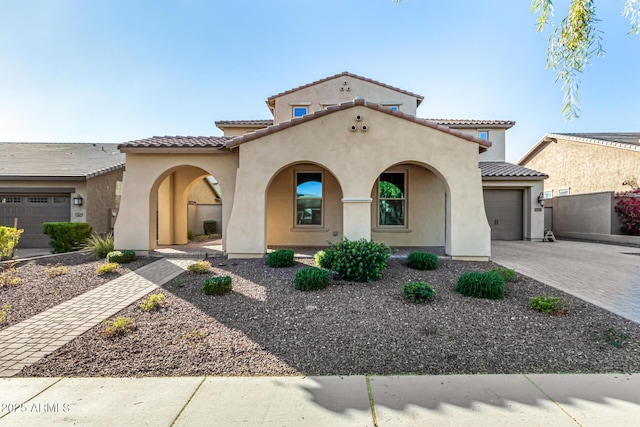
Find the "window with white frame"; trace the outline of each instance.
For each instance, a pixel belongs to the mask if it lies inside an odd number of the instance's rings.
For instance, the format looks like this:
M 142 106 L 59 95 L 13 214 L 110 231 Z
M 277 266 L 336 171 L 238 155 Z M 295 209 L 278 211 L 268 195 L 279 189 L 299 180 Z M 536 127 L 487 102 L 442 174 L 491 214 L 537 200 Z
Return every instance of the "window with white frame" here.
M 546 199 L 551 199 L 553 196 L 553 190 L 546 190 L 544 193 L 545 200 Z
M 295 218 L 296 226 L 321 226 L 323 217 L 322 213 L 323 209 L 323 176 L 322 172 L 313 172 L 301 171 L 296 173 L 296 200 L 295 204 L 296 214 Z
M 481 130 L 477 132 L 479 133 L 478 134 L 479 138 L 484 139 L 482 140 L 488 141 L 489 139 L 489 131 L 485 130 Z
M 308 107 L 306 106 L 293 106 L 293 117 L 301 117 L 307 114 L 308 114 Z
M 558 195 L 561 196 L 566 196 L 570 195 L 570 189 L 568 188 L 562 188 L 558 190 Z
M 379 201 L 378 208 L 378 226 L 406 226 L 406 172 L 385 172 L 380 175 L 378 182 L 378 197 Z

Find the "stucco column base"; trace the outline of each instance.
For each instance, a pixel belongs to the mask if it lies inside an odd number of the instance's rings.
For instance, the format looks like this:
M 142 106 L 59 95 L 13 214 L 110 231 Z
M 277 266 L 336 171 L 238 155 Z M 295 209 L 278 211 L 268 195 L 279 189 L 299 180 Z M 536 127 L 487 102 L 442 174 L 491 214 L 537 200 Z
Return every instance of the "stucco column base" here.
M 452 256 L 451 258 L 452 260 L 467 261 L 474 261 L 487 262 L 489 261 L 489 257 L 481 256 Z
M 228 260 L 229 259 L 252 259 L 263 258 L 265 254 L 257 253 L 227 253 Z
M 346 197 L 342 199 L 343 207 L 343 234 L 346 239 L 353 240 L 365 239 L 370 241 L 371 237 L 371 209 L 372 197 Z

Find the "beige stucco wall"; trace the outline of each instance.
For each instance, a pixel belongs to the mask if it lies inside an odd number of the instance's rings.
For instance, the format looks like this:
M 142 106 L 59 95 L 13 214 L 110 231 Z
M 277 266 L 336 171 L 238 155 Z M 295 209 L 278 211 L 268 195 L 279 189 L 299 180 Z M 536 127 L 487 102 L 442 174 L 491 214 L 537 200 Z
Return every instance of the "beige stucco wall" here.
M 232 213 L 227 224 L 227 251 L 230 257 L 261 256 L 266 250 L 266 201 L 268 184 L 279 171 L 293 164 L 311 162 L 321 165 L 334 175 L 342 188 L 343 226 L 344 236 L 350 239 L 371 238 L 372 189 L 379 174 L 394 165 L 406 163 L 420 164 L 438 176 L 446 191 L 445 251 L 456 258 L 485 259 L 490 255 L 490 229 L 485 215 L 480 172 L 478 165 L 478 145 L 450 134 L 363 106 L 338 111 L 243 144 L 239 148 L 239 166 L 236 177 L 235 197 Z M 367 124 L 368 132 L 350 132 L 349 127 L 354 124 L 356 114 L 364 118 L 357 125 Z
M 333 79 L 275 98 L 275 107 L 274 124 L 291 120 L 293 116 L 293 105 L 307 106 L 309 113 L 325 108 L 329 105 L 350 101 L 359 96 L 370 102 L 381 104 L 393 104 L 398 105 L 400 111 L 415 116 L 417 108 L 417 98 L 370 82 L 347 76 Z
M 196 182 L 191 189 L 188 196 L 188 200 L 195 202 L 198 204 L 218 204 L 221 202 L 216 200 L 216 196 L 210 185 L 206 182 L 207 181 L 203 179 Z
M 275 246 L 324 246 L 331 242 L 336 242 L 342 239 L 342 192 L 339 184 L 334 176 L 327 170 L 318 166 L 309 164 L 299 164 L 286 168 L 275 176 L 269 187 L 267 195 L 267 244 Z M 323 172 L 323 223 L 321 227 L 295 227 L 295 174 L 302 171 Z
M 552 190 L 554 197 L 559 195 L 558 190 L 564 188 L 568 188 L 571 194 L 577 194 L 607 191 L 625 191 L 631 189 L 627 186 L 622 186 L 622 182 L 632 176 L 640 181 L 640 151 L 636 151 L 568 140 L 560 139 L 556 142 L 546 142 L 536 156 L 522 166 L 541 171 L 549 175 L 544 184 L 545 191 Z
M 460 131 L 469 133 L 479 138 L 479 131 L 488 131 L 489 141 L 493 144 L 488 150 L 483 153 L 480 153 L 479 157 L 479 161 L 505 161 L 506 157 L 506 131 L 503 129 L 494 129 L 480 128 L 476 129 L 459 129 Z
M 112 220 L 109 216 L 111 213 L 110 209 L 117 209 L 119 206 L 120 197 L 116 194 L 117 182 L 122 181 L 123 169 L 113 171 L 88 179 L 86 184 L 87 190 L 87 198 L 85 199 L 87 222 L 91 224 L 94 230 L 98 233 L 104 233 L 110 231 Z
M 211 150 L 181 148 L 178 152 L 168 152 L 153 154 L 146 152 L 127 152 L 127 167 L 123 177 L 121 206 L 115 227 L 115 245 L 117 249 L 131 249 L 143 253 L 156 248 L 156 208 L 158 204 L 158 189 L 167 176 L 176 173 L 172 179 L 176 181 L 173 185 L 175 193 L 173 202 L 168 202 L 168 207 L 173 209 L 173 229 L 169 234 L 173 236 L 171 244 L 186 242 L 187 226 L 187 200 L 189 192 L 196 180 L 208 175 L 213 175 L 218 181 L 225 196 L 225 203 L 223 207 L 223 224 L 227 224 L 233 204 L 236 170 L 238 166 L 238 153 L 225 151 L 215 155 Z M 223 245 L 225 245 L 225 234 L 223 229 Z

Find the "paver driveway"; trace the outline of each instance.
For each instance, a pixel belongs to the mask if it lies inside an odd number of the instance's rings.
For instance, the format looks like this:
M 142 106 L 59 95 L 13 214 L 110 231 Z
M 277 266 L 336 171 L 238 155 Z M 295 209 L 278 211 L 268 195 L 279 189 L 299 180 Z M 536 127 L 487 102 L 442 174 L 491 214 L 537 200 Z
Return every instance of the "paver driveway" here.
M 568 241 L 544 242 L 514 241 L 492 241 L 492 261 L 513 269 L 546 284 L 564 291 L 636 322 L 640 324 L 640 248 L 584 242 Z

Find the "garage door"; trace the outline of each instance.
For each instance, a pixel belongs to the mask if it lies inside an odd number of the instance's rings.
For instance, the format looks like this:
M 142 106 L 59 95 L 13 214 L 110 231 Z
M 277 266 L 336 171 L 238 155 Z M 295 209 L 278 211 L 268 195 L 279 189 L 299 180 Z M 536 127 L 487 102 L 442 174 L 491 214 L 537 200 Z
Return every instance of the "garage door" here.
M 488 221 L 491 228 L 491 240 L 523 240 L 523 190 L 518 190 L 508 189 L 502 190 L 484 189 L 484 195 L 485 209 Z
M 10 194 L 4 195 L 0 194 L 0 225 L 10 226 L 14 226 L 14 218 L 18 218 L 18 228 L 25 229 L 20 239 L 18 247 L 26 248 L 29 247 L 48 247 L 50 238 L 42 233 L 42 224 L 45 222 L 70 221 L 70 194 L 54 194 L 40 195 L 30 194 L 26 195 L 20 194 Z

